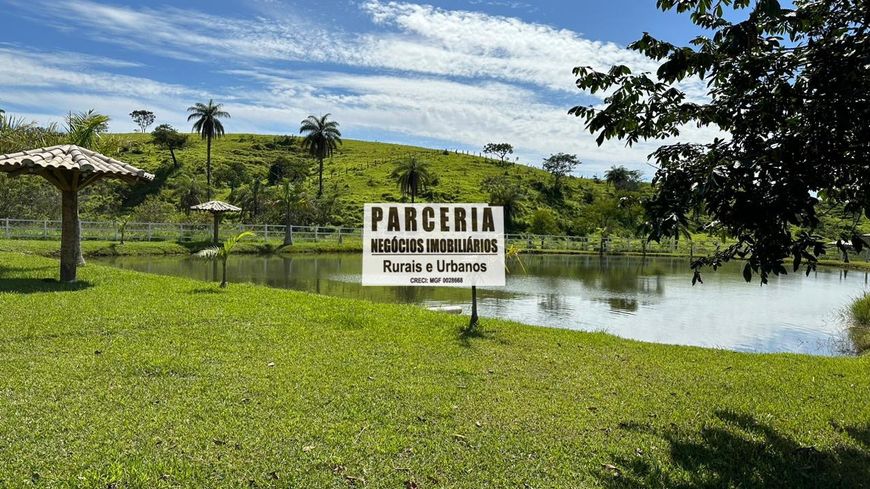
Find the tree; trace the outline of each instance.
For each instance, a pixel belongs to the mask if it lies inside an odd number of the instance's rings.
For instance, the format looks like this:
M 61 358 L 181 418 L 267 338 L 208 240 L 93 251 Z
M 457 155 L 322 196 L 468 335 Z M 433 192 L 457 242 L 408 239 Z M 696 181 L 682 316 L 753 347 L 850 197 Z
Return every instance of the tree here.
M 415 198 L 420 191 L 424 190 L 430 186 L 434 178 L 431 172 L 429 163 L 425 161 L 420 161 L 416 158 L 412 156 L 399 162 L 390 175 L 397 183 L 403 195 L 410 195 L 411 199 L 411 203 L 415 203 Z
M 541 235 L 554 235 L 559 233 L 560 229 L 553 212 L 545 208 L 538 208 L 532 215 L 529 224 L 529 231 L 534 234 Z
M 331 157 L 336 148 L 342 144 L 341 133 L 338 128 L 339 124 L 335 121 L 328 120 L 330 114 L 327 113 L 319 118 L 311 115 L 301 122 L 300 133 L 304 135 L 302 143 L 302 149 L 308 152 L 309 155 L 317 159 L 319 163 L 318 173 L 319 177 L 318 192 L 317 197 L 323 196 L 323 162 L 325 158 Z
M 125 242 L 126 230 L 130 220 L 131 216 L 127 214 L 116 217 L 115 222 L 120 239 L 118 243 L 122 245 L 126 243 Z
M 216 166 L 214 170 L 214 180 L 216 185 L 225 185 L 231 189 L 235 189 L 246 183 L 249 183 L 252 179 L 247 165 L 240 161 L 237 160 Z
M 220 119 L 231 117 L 229 113 L 223 110 L 223 104 L 214 104 L 213 100 L 209 100 L 208 104 L 198 103 L 188 108 L 189 115 L 188 122 L 195 121 L 193 127 L 193 131 L 199 133 L 202 139 L 207 140 L 207 163 L 206 167 L 207 181 L 207 199 L 211 201 L 212 195 L 211 164 L 211 149 L 213 139 L 218 138 L 224 135 L 225 131 Z
M 521 211 L 521 205 L 524 198 L 520 188 L 516 185 L 510 184 L 501 184 L 492 188 L 489 201 L 490 205 L 503 207 L 503 211 L 505 228 L 508 232 L 514 230 L 514 224 Z
M 172 194 L 180 210 L 189 215 L 192 207 L 201 203 L 205 193 L 205 189 L 200 177 L 195 176 L 185 173 L 183 173 L 176 178 L 173 187 Z
M 188 135 L 180 133 L 169 124 L 160 124 L 152 133 L 152 143 L 157 146 L 169 151 L 175 168 L 180 167 L 176 157 L 175 151 L 183 148 L 187 146 L 189 142 Z
M 285 230 L 283 246 L 293 245 L 293 232 L 292 230 L 295 211 L 308 207 L 308 201 L 301 183 L 298 181 L 294 182 L 286 178 L 282 183 L 276 204 L 283 209 Z
M 309 160 L 299 158 L 291 159 L 284 156 L 278 156 L 274 162 L 270 165 L 267 179 L 270 186 L 275 185 L 285 179 L 289 179 L 293 182 L 304 181 L 310 174 L 311 170 Z
M 99 151 L 99 146 L 100 140 L 108 130 L 109 117 L 98 113 L 92 109 L 87 112 L 75 113 L 70 113 L 67 117 L 66 122 L 67 136 L 66 134 L 67 143 L 75 145 L 96 151 Z
M 513 154 L 514 150 L 513 146 L 508 143 L 489 143 L 484 146 L 483 150 L 484 154 L 491 154 L 499 158 L 500 162 L 502 166 L 506 165 L 506 158 L 508 154 Z
M 603 73 L 590 68 L 575 68 L 579 89 L 607 93 L 602 107 L 575 107 L 570 112 L 585 119 L 587 130 L 597 134 L 598 144 L 615 137 L 631 144 L 642 140 L 677 137 L 688 124 L 722 130 L 721 135 L 696 143 L 678 142 L 661 146 L 651 155 L 659 167 L 654 179 L 655 192 L 647 206 L 654 239 L 677 235 L 692 210 L 703 206 L 721 231 L 737 239 L 735 244 L 692 263 L 698 279 L 701 267 L 716 266 L 735 257 L 746 258 L 743 277 L 750 281 L 755 273 L 764 284 L 770 274 L 786 273 L 784 258 L 793 256 L 795 272 L 805 263 L 808 274 L 826 248 L 823 238 L 815 234 L 820 222 L 816 209 L 822 200 L 826 205 L 841 206 L 857 218 L 870 213 L 870 104 L 870 65 L 870 41 L 866 3 L 853 0 L 794 0 L 794 8 L 783 8 L 777 0 L 724 0 L 713 5 L 709 0 L 658 0 L 660 8 L 690 14 L 691 21 L 707 31 L 683 48 L 645 34 L 630 47 L 660 64 L 656 74 L 633 74 L 627 66 L 615 66 Z M 683 88 L 707 86 L 707 97 L 690 96 Z M 864 246 L 863 239 L 853 231 L 852 241 L 858 251 Z
M 256 221 L 260 218 L 264 207 L 263 205 L 265 189 L 261 179 L 255 176 L 249 183 L 240 186 L 232 190 L 229 196 L 229 202 L 241 207 L 249 220 Z
M 146 110 L 136 110 L 132 112 L 131 111 L 130 115 L 134 123 L 139 126 L 140 130 L 144 134 L 149 126 L 153 124 L 155 120 L 155 115 L 153 112 Z
M 635 191 L 640 187 L 641 177 L 641 172 L 636 170 L 630 170 L 623 166 L 613 166 L 605 172 L 605 182 L 619 191 Z
M 561 182 L 563 178 L 571 173 L 575 168 L 581 164 L 576 155 L 562 153 L 558 153 L 552 155 L 544 160 L 543 165 L 543 169 L 551 174 L 554 180 L 553 188 L 557 191 L 561 190 Z
M 227 277 L 227 262 L 238 242 L 248 237 L 252 237 L 256 236 L 253 232 L 247 231 L 226 240 L 221 246 L 217 246 L 200 251 L 195 254 L 196 257 L 211 260 L 216 260 L 220 262 L 222 267 L 222 281 L 220 285 L 221 288 L 226 288 L 228 284 Z
M 7 113 L 0 115 L 0 154 L 16 152 L 41 147 L 51 146 L 67 142 L 67 136 L 60 131 L 57 125 L 53 123 L 44 127 L 40 126 L 33 122 L 28 122 L 21 118 Z

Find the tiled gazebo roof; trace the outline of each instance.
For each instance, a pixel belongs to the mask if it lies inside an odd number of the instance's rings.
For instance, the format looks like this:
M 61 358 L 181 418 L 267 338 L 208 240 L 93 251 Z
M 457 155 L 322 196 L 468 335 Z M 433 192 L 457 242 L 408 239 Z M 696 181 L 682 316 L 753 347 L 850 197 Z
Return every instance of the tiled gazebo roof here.
M 95 152 L 75 145 L 60 145 L 23 151 L 4 155 L 0 155 L 0 171 L 15 173 L 39 173 L 44 170 L 77 171 L 85 175 L 99 175 L 105 178 L 116 178 L 128 181 L 145 180 L 153 180 L 153 175 L 130 165 Z
M 214 213 L 235 212 L 241 212 L 242 209 L 233 205 L 220 201 L 210 201 L 208 202 L 192 206 L 191 209 L 197 211 L 202 211 Z

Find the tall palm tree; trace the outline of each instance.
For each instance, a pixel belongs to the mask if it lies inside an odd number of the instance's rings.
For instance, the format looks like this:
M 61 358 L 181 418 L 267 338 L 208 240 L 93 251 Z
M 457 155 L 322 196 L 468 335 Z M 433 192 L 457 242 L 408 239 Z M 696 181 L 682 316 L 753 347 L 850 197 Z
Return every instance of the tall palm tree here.
M 330 114 L 327 113 L 319 118 L 313 115 L 311 115 L 301 122 L 300 133 L 304 135 L 301 147 L 313 157 L 319 160 L 319 184 L 317 197 L 321 197 L 323 193 L 323 162 L 325 158 L 332 156 L 335 149 L 342 144 L 341 133 L 338 128 L 339 122 L 328 120 Z
M 225 131 L 220 119 L 231 117 L 229 113 L 223 110 L 223 104 L 216 104 L 210 99 L 208 104 L 198 103 L 188 108 L 189 115 L 188 122 L 195 120 L 193 127 L 193 131 L 199 133 L 202 139 L 207 140 L 207 199 L 211 200 L 212 196 L 211 175 L 211 155 L 212 139 L 220 137 L 224 135 Z
M 410 195 L 411 199 L 411 203 L 415 203 L 415 198 L 421 190 L 425 190 L 433 182 L 433 176 L 431 172 L 429 163 L 424 161 L 418 161 L 414 156 L 399 162 L 391 174 L 391 178 L 395 179 L 402 192 L 403 196 Z

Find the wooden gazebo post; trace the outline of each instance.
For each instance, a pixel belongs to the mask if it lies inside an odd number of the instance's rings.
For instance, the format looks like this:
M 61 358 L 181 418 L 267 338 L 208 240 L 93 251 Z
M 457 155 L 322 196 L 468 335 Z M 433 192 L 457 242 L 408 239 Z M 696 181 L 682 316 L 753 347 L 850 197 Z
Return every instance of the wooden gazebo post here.
M 242 209 L 222 201 L 210 201 L 208 202 L 192 206 L 190 209 L 195 211 L 208 212 L 213 214 L 213 244 L 215 245 L 219 244 L 219 226 L 221 218 L 226 212 L 241 212 Z
M 59 145 L 3 155 L 0 155 L 0 170 L 14 177 L 25 174 L 40 175 L 61 191 L 62 219 L 60 270 L 60 280 L 64 282 L 75 282 L 80 250 L 80 224 L 78 210 L 78 191 L 104 178 L 117 178 L 131 183 L 153 180 L 154 176 L 130 165 L 84 148 L 73 145 Z

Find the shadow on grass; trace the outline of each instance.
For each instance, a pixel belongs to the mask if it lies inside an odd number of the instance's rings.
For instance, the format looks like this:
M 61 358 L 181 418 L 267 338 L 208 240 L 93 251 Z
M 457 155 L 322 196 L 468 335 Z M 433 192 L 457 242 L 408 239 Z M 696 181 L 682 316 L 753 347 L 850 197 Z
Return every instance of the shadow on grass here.
M 749 415 L 727 411 L 717 411 L 716 416 L 726 425 L 706 427 L 696 434 L 673 426 L 659 430 L 648 426 L 635 424 L 623 425 L 624 429 L 655 436 L 666 441 L 670 466 L 662 465 L 662 461 L 653 461 L 643 455 L 615 457 L 612 464 L 601 469 L 600 480 L 604 486 L 615 488 L 643 488 L 652 487 L 693 489 L 729 487 L 833 488 L 850 487 L 865 487 L 870 479 L 870 448 L 867 444 L 870 427 L 844 427 L 840 430 L 868 448 L 863 449 L 845 444 L 823 449 L 812 446 L 806 446 Z
M 195 295 L 212 294 L 222 294 L 226 292 L 226 289 L 215 288 L 204 287 L 200 288 L 197 288 L 190 291 L 190 293 Z
M 464 327 L 460 329 L 457 339 L 460 345 L 465 348 L 473 348 L 476 341 L 494 341 L 500 344 L 507 344 L 507 341 L 497 335 L 495 330 L 488 330 L 481 326 L 479 326 L 471 331 Z
M 83 290 L 92 287 L 92 284 L 86 281 L 81 281 L 73 283 L 62 283 L 54 279 L 18 278 L 4 278 L 0 275 L 0 292 L 7 292 L 23 294 L 51 292 L 70 292 Z
M 870 422 L 869 422 L 863 426 L 842 426 L 837 423 L 832 423 L 832 426 L 839 431 L 846 433 L 850 437 L 870 450 Z

